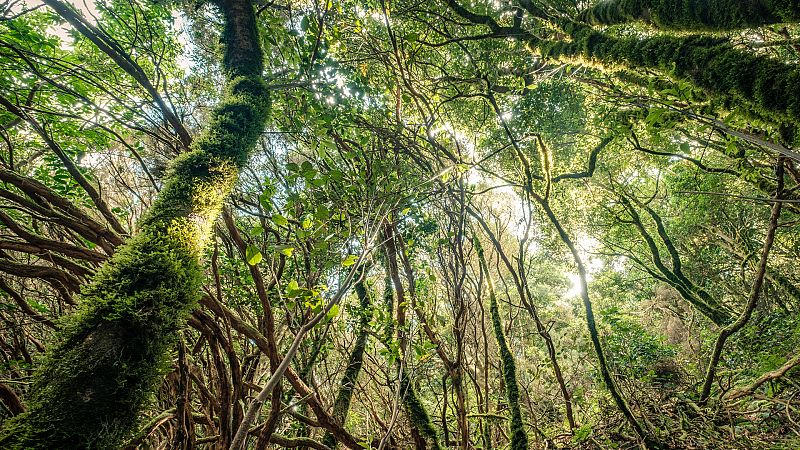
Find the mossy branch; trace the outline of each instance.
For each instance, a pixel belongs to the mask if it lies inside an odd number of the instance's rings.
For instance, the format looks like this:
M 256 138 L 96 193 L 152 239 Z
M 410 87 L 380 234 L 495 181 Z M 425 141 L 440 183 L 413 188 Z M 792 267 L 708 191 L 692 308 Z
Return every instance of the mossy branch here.
M 663 277 L 659 277 L 676 289 L 680 295 L 700 312 L 707 317 L 718 326 L 724 326 L 734 320 L 731 311 L 718 302 L 706 291 L 683 275 L 681 267 L 680 256 L 667 234 L 660 217 L 649 207 L 645 207 L 657 226 L 659 236 L 666 247 L 672 262 L 672 269 L 666 266 L 662 260 L 658 245 L 653 237 L 645 227 L 643 222 L 632 202 L 626 195 L 620 193 L 619 200 L 626 209 L 635 227 L 647 246 L 654 266 Z
M 580 20 L 597 25 L 608 25 L 639 21 L 645 22 L 664 29 L 689 30 L 731 30 L 756 27 L 778 23 L 797 23 L 800 19 L 800 0 L 685 0 L 678 2 L 671 0 L 602 0 L 579 14 Z
M 800 91 L 796 88 L 800 83 L 800 68 L 768 57 L 751 53 L 734 48 L 726 39 L 700 35 L 678 36 L 662 35 L 641 39 L 629 37 L 619 38 L 582 24 L 568 23 L 562 28 L 570 36 L 570 40 L 550 41 L 529 40 L 529 44 L 547 58 L 589 61 L 610 69 L 619 66 L 630 68 L 653 69 L 674 77 L 686 79 L 729 105 L 745 104 L 748 108 L 776 126 L 787 143 L 800 143 L 800 135 L 797 130 L 800 125 Z

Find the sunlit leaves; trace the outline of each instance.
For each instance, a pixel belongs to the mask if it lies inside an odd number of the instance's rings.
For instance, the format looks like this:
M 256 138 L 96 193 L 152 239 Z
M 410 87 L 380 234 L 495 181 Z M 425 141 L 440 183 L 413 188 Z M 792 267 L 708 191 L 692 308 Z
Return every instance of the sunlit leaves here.
M 257 265 L 262 261 L 263 257 L 261 252 L 256 246 L 252 245 L 248 245 L 246 249 L 246 260 L 248 264 L 253 265 Z
M 289 222 L 287 218 L 279 214 L 276 214 L 272 216 L 272 222 L 279 226 L 285 227 L 289 225 Z
M 355 264 L 358 258 L 356 255 L 351 254 L 346 257 L 342 262 L 342 266 L 345 267 L 349 267 Z

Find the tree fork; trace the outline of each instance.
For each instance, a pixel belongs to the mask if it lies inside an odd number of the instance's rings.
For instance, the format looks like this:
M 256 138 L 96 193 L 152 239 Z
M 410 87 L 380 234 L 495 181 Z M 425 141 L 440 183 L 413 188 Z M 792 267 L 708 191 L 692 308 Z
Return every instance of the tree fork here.
M 262 78 L 263 62 L 252 4 L 247 0 L 221 0 L 218 4 L 224 16 L 224 69 L 228 81 L 224 98 L 214 110 L 203 134 L 191 144 L 190 151 L 172 161 L 164 187 L 140 223 L 138 233 L 121 246 L 84 289 L 80 310 L 63 323 L 63 331 L 37 371 L 28 404 L 29 410 L 8 422 L 0 434 L 0 446 L 7 449 L 39 449 L 72 448 L 106 449 L 119 447 L 138 422 L 140 410 L 146 403 L 167 365 L 167 356 L 176 341 L 176 331 L 197 302 L 203 280 L 199 258 L 224 201 L 236 181 L 239 169 L 245 164 L 261 133 L 269 114 L 269 95 Z

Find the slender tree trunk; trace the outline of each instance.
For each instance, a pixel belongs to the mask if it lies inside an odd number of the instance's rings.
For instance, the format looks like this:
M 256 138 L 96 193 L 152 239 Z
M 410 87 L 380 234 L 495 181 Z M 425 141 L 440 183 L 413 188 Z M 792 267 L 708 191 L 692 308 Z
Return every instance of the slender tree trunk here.
M 733 321 L 733 315 L 731 311 L 718 302 L 706 291 L 687 278 L 682 272 L 680 256 L 668 236 L 666 230 L 660 217 L 650 208 L 646 207 L 651 217 L 657 225 L 658 233 L 670 256 L 672 265 L 671 269 L 663 263 L 660 250 L 654 238 L 647 230 L 631 200 L 626 195 L 619 195 L 620 202 L 627 210 L 635 227 L 647 245 L 654 265 L 667 283 L 677 290 L 679 294 L 701 313 L 717 325 L 722 327 Z
M 387 284 L 390 280 L 395 289 L 396 296 L 394 300 L 387 294 L 387 312 L 391 316 L 393 306 L 397 303 L 397 329 L 390 327 L 386 333 L 387 342 L 390 352 L 394 346 L 388 340 L 392 339 L 396 331 L 400 357 L 406 359 L 407 338 L 403 329 L 405 322 L 406 309 L 405 304 L 405 290 L 399 274 L 399 269 L 397 257 L 397 241 L 398 237 L 392 224 L 387 224 L 384 228 L 384 253 L 386 257 Z M 415 446 L 419 449 L 431 448 L 437 450 L 441 448 L 439 444 L 438 437 L 428 413 L 411 384 L 404 360 L 397 363 L 401 365 L 400 376 L 400 394 L 411 424 L 411 431 L 415 442 Z
M 757 305 L 766 274 L 769 255 L 776 235 L 782 204 L 780 200 L 784 184 L 784 159 L 780 157 L 776 171 L 778 184 L 775 195 L 775 201 L 772 206 L 767 234 L 763 245 L 757 270 L 747 304 L 737 320 L 722 329 L 715 343 L 705 377 L 700 396 L 700 403 L 704 404 L 709 398 L 716 373 L 716 369 L 726 342 L 729 337 L 743 328 L 748 322 Z
M 587 323 L 592 343 L 597 357 L 602 379 L 619 409 L 631 427 L 642 440 L 647 448 L 657 449 L 661 448 L 661 444 L 653 439 L 636 418 L 627 402 L 622 396 L 617 387 L 606 360 L 604 350 L 600 341 L 591 301 L 588 292 L 587 273 L 581 257 L 572 240 L 552 210 L 547 200 L 537 196 L 536 199 L 542 207 L 545 213 L 557 231 L 561 239 L 572 255 L 578 271 L 580 281 L 581 295 L 585 310 Z
M 171 165 L 162 190 L 139 225 L 139 232 L 119 248 L 83 292 L 81 309 L 65 323 L 59 340 L 47 354 L 36 374 L 29 401 L 29 411 L 8 422 L 0 437 L 0 446 L 7 449 L 116 448 L 137 423 L 140 411 L 163 373 L 168 353 L 176 341 L 176 332 L 198 300 L 203 274 L 198 260 L 224 201 L 264 127 L 269 112 L 269 97 L 262 78 L 263 63 L 252 4 L 246 0 L 222 0 L 219 4 L 224 16 L 224 67 L 228 83 L 223 101 L 213 112 L 205 132 L 192 144 L 191 151 L 175 159 Z
M 544 341 L 552 368 L 565 404 L 565 411 L 570 429 L 574 429 L 576 425 L 572 408 L 572 399 L 557 358 L 556 348 L 549 332 L 542 322 L 535 305 L 533 303 L 525 278 L 518 274 L 510 260 L 504 251 L 501 244 L 484 219 L 470 207 L 466 211 L 476 219 L 490 241 L 512 277 L 521 302 L 533 319 L 538 333 Z
M 357 379 L 363 364 L 363 358 L 369 333 L 369 323 L 372 317 L 372 303 L 363 280 L 359 275 L 359 282 L 355 284 L 355 290 L 359 299 L 360 309 L 359 331 L 355 343 L 348 359 L 348 363 L 333 405 L 332 417 L 343 426 L 346 420 Z M 329 447 L 335 448 L 337 444 L 335 437 L 328 431 L 321 442 Z
M 411 382 L 408 371 L 404 368 L 402 372 L 400 381 L 401 395 L 411 423 L 425 441 L 425 449 L 439 450 L 442 448 L 439 443 L 439 439 L 435 429 L 431 421 L 430 416 L 421 401 Z
M 515 359 L 508 346 L 501 322 L 499 310 L 491 278 L 488 278 L 488 285 L 490 304 L 490 314 L 495 337 L 500 351 L 502 372 L 505 386 L 506 398 L 511 412 L 510 431 L 511 450 L 528 450 L 528 437 L 525 431 L 520 405 L 519 394 L 519 389 L 517 381 Z M 484 254 L 479 242 L 476 237 L 475 241 L 480 265 L 482 270 L 489 276 L 488 267 L 485 260 Z

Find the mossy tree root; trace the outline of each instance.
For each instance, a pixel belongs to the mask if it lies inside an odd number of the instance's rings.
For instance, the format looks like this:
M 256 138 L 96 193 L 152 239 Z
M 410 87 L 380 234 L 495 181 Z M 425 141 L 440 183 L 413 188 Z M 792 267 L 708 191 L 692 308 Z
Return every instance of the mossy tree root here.
M 647 22 L 659 28 L 682 30 L 731 30 L 756 27 L 778 23 L 797 23 L 800 19 L 800 0 L 685 0 L 677 2 L 673 0 L 604 0 L 585 10 L 579 15 L 579 19 L 585 22 L 598 25 L 608 25 L 639 21 Z
M 80 310 L 65 320 L 58 340 L 45 356 L 35 376 L 26 412 L 9 421 L 0 434 L 0 447 L 7 449 L 116 449 L 138 423 L 140 413 L 168 365 L 168 354 L 176 339 L 176 330 L 196 304 L 203 279 L 199 258 L 224 201 L 235 183 L 239 169 L 247 160 L 266 122 L 269 112 L 269 96 L 261 75 L 263 64 L 252 5 L 248 0 L 222 0 L 219 4 L 225 17 L 225 70 L 229 81 L 223 102 L 216 108 L 204 133 L 192 143 L 191 151 L 174 160 L 166 177 L 164 187 L 139 226 L 139 232 L 119 248 L 84 290 Z

